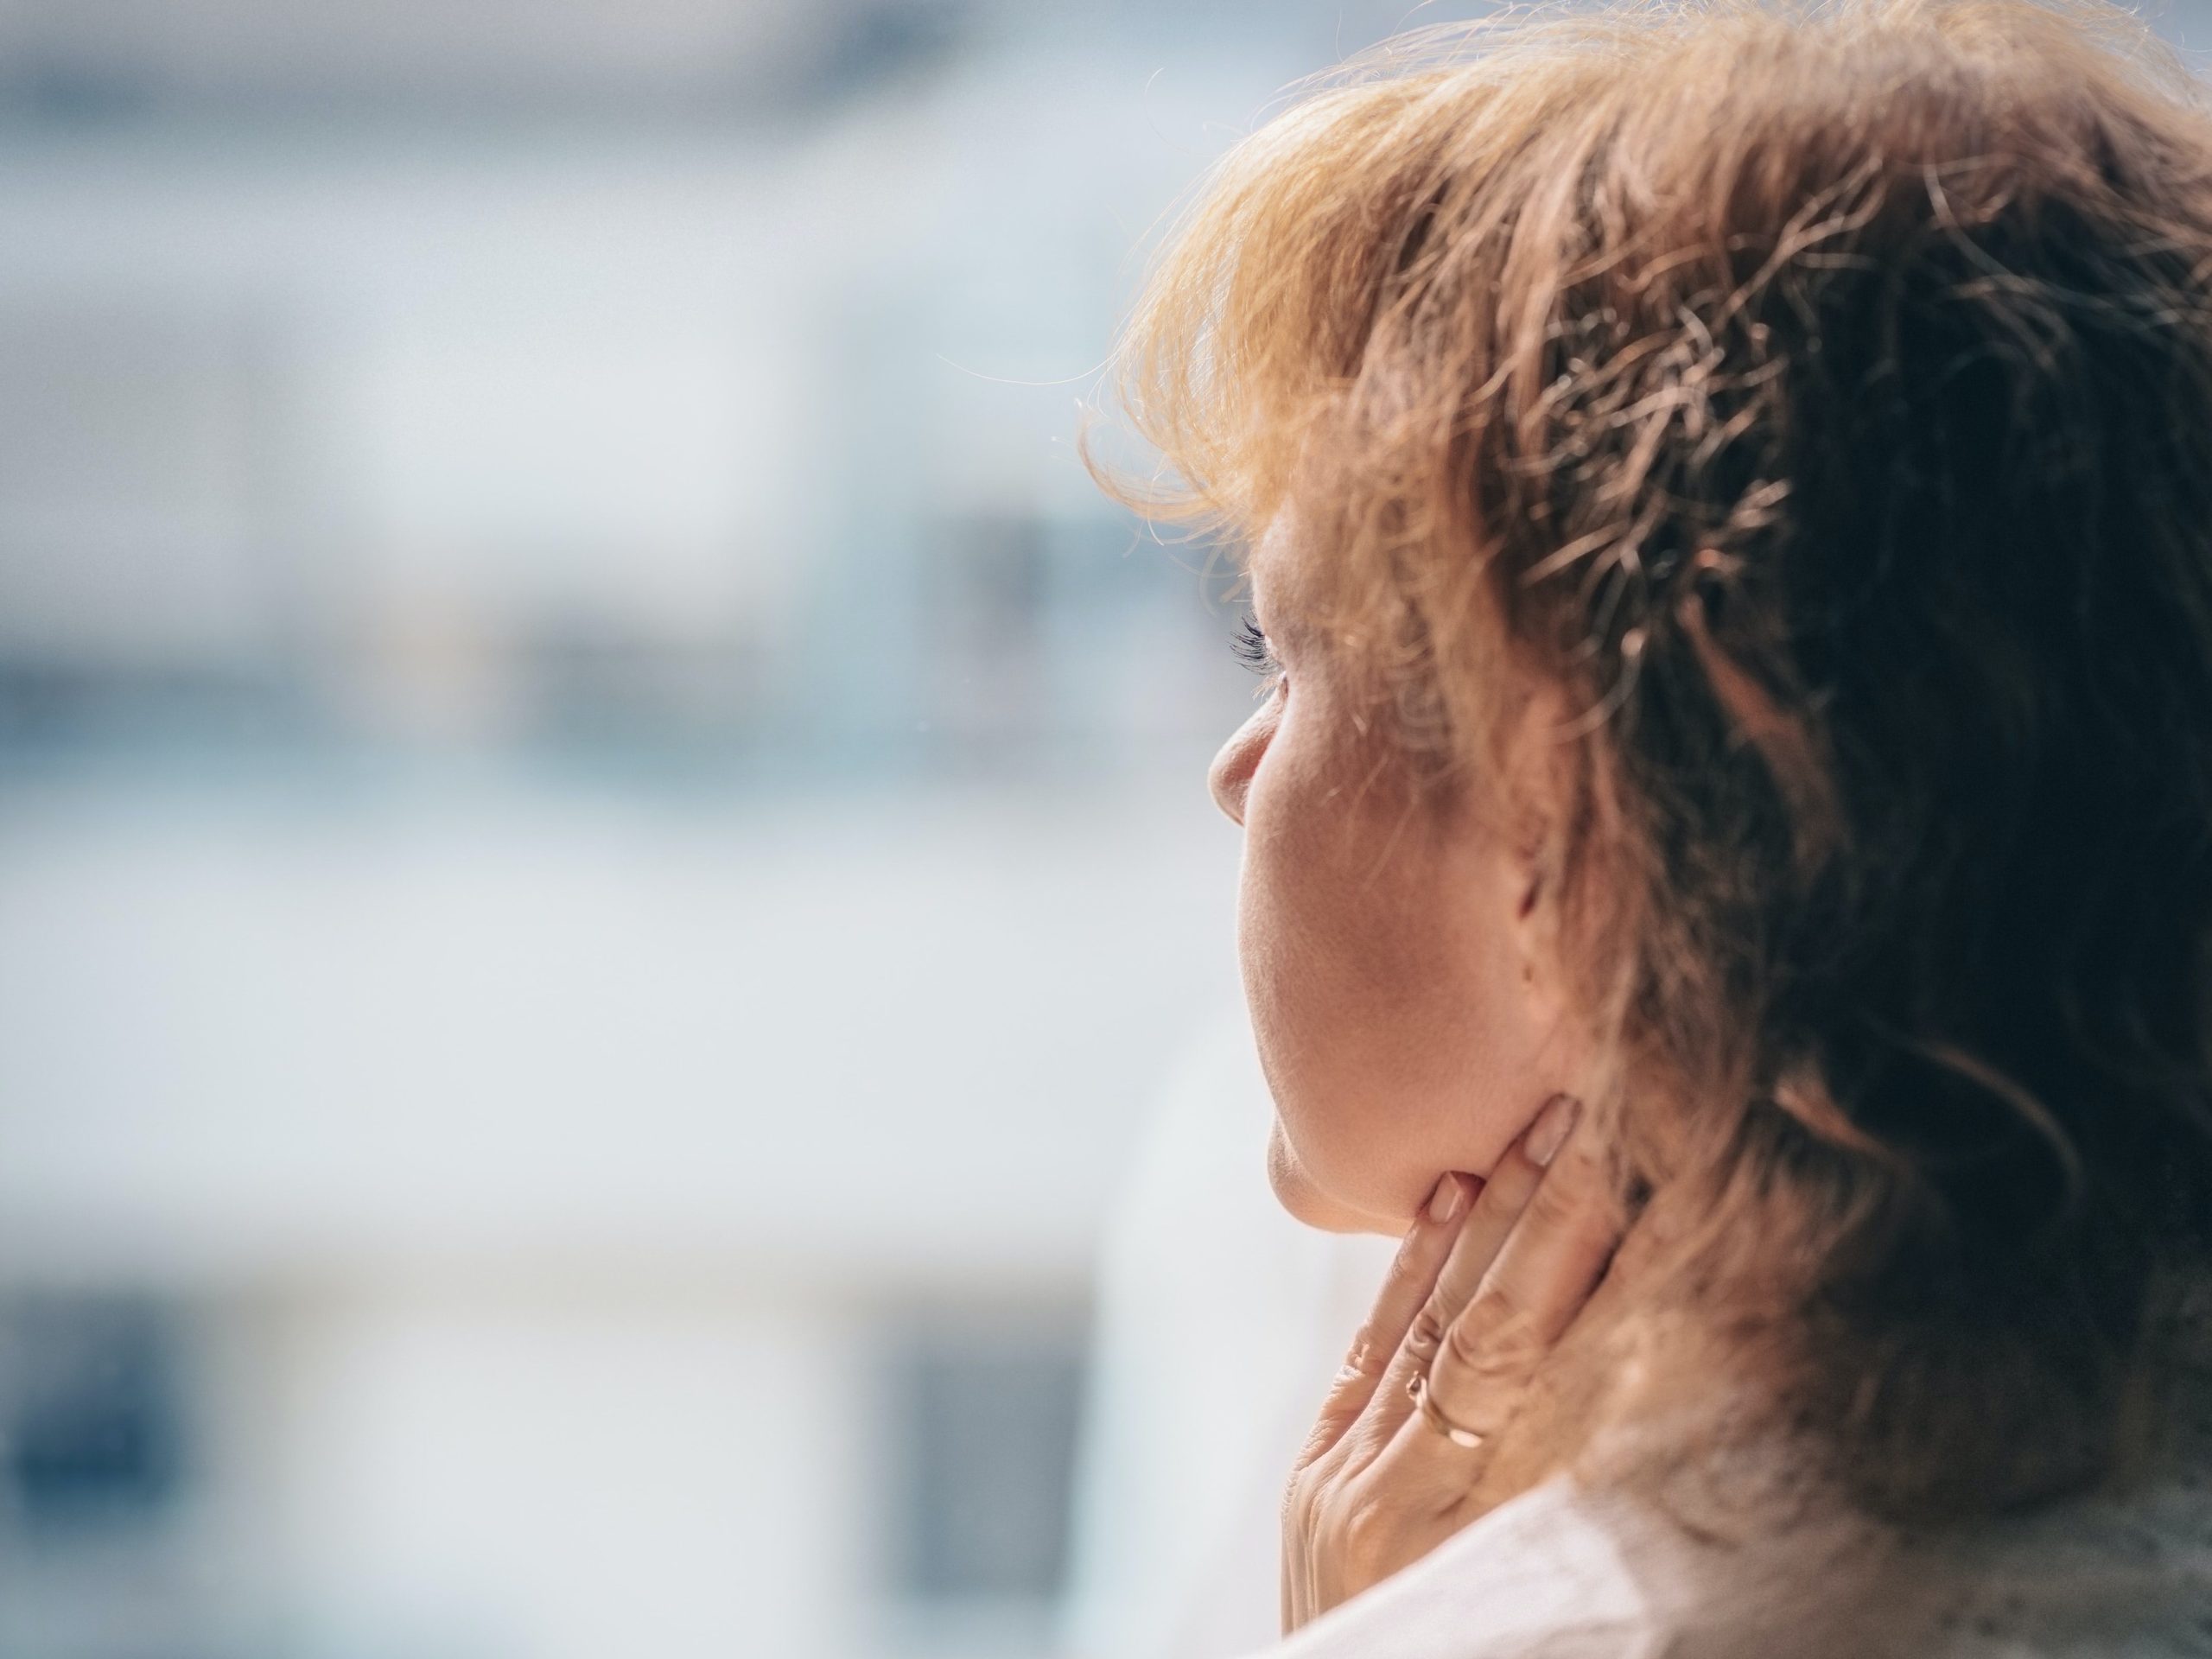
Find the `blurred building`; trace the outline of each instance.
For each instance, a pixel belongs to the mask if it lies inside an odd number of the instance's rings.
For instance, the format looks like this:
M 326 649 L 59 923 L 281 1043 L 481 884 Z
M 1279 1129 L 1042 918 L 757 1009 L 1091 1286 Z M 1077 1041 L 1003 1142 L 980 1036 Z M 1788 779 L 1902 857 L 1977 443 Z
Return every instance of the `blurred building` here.
M 0 10 L 0 1656 L 911 1655 L 1042 1652 L 1063 1573 L 1092 1256 L 1116 1175 L 1176 1045 L 1234 995 L 1226 931 L 1235 840 L 1205 804 L 1198 768 L 1242 694 L 1198 555 L 1158 545 L 1097 501 L 1071 447 L 1139 236 L 1234 121 L 1311 55 L 1221 53 L 1256 20 L 1091 19 L 916 3 L 55 3 Z
M 0 6 L 0 1659 L 574 1659 L 621 1655 L 894 1659 L 1047 1653 L 1065 1579 L 1095 1260 L 1147 1114 L 1188 1041 L 1236 1004 L 1230 931 L 1236 840 L 1204 799 L 1203 759 L 1248 705 L 1223 641 L 1235 616 L 1202 547 L 1159 543 L 1097 500 L 1074 450 L 1078 410 L 1160 215 L 1281 86 L 1409 18 L 1369 0 L 11 0 Z

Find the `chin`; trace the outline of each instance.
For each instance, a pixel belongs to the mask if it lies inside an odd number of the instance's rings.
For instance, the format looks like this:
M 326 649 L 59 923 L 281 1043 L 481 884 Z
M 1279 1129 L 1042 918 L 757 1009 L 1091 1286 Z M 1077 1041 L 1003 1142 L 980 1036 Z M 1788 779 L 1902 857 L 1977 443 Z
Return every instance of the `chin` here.
M 1395 1237 L 1404 1234 L 1410 1218 L 1378 1215 L 1342 1202 L 1315 1181 L 1294 1151 L 1278 1119 L 1271 1131 L 1268 1153 L 1268 1177 L 1278 1202 L 1294 1219 L 1319 1230 L 1342 1234 L 1378 1234 Z

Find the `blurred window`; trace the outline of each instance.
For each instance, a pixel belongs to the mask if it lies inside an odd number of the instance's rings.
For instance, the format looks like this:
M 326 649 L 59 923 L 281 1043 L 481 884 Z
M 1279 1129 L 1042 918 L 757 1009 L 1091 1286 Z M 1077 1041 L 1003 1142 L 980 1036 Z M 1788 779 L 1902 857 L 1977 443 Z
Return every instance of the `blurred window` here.
M 1052 726 L 1046 635 L 1052 591 L 1047 521 L 1033 513 L 1007 512 L 956 516 L 932 526 L 925 566 L 924 641 L 929 655 L 928 716 L 948 739 L 996 743 L 1042 734 Z
M 1065 1561 L 1072 1459 L 1084 1364 L 1080 1326 L 1067 1329 L 932 1332 L 908 1339 L 892 1362 L 892 1444 L 900 1448 L 890 1511 L 895 1531 L 891 1554 L 893 1596 L 910 1607 L 1048 1605 L 1060 1587 Z
M 0 1313 L 0 1434 L 4 1434 L 4 1465 L 16 1511 L 26 1528 L 84 1520 L 124 1522 L 156 1517 L 178 1484 L 179 1420 L 174 1332 L 157 1306 L 133 1298 L 38 1297 L 17 1302 Z

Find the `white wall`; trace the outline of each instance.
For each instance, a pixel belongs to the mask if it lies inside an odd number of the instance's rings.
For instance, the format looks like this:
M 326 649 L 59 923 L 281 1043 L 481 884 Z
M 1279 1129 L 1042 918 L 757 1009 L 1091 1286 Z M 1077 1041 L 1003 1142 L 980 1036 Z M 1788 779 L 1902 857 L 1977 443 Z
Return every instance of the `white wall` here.
M 272 1446 L 289 1597 L 316 1651 L 326 1639 L 345 1653 L 462 1652 L 566 1659 L 650 1653 L 660 1659 L 804 1659 L 856 1650 L 866 1586 L 851 1520 L 865 1497 L 854 1426 L 866 1421 L 864 1377 L 840 1319 L 802 1305 L 763 1304 L 757 1288 L 477 1287 L 439 1283 L 338 1294 L 282 1314 L 272 1351 L 281 1408 Z

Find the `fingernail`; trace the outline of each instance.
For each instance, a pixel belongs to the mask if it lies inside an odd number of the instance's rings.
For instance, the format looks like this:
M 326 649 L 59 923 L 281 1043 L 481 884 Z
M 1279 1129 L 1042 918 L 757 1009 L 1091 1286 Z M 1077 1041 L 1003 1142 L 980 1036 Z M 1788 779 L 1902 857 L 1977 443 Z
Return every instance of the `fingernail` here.
M 1523 1141 L 1524 1155 L 1539 1166 L 1548 1166 L 1574 1126 L 1580 1104 L 1572 1096 L 1559 1094 L 1550 1098 L 1530 1127 Z
M 1427 1200 L 1426 1210 L 1430 1219 L 1436 1224 L 1448 1223 L 1457 1217 L 1465 1205 L 1466 1195 L 1465 1185 L 1454 1174 L 1448 1173 L 1440 1178 Z

